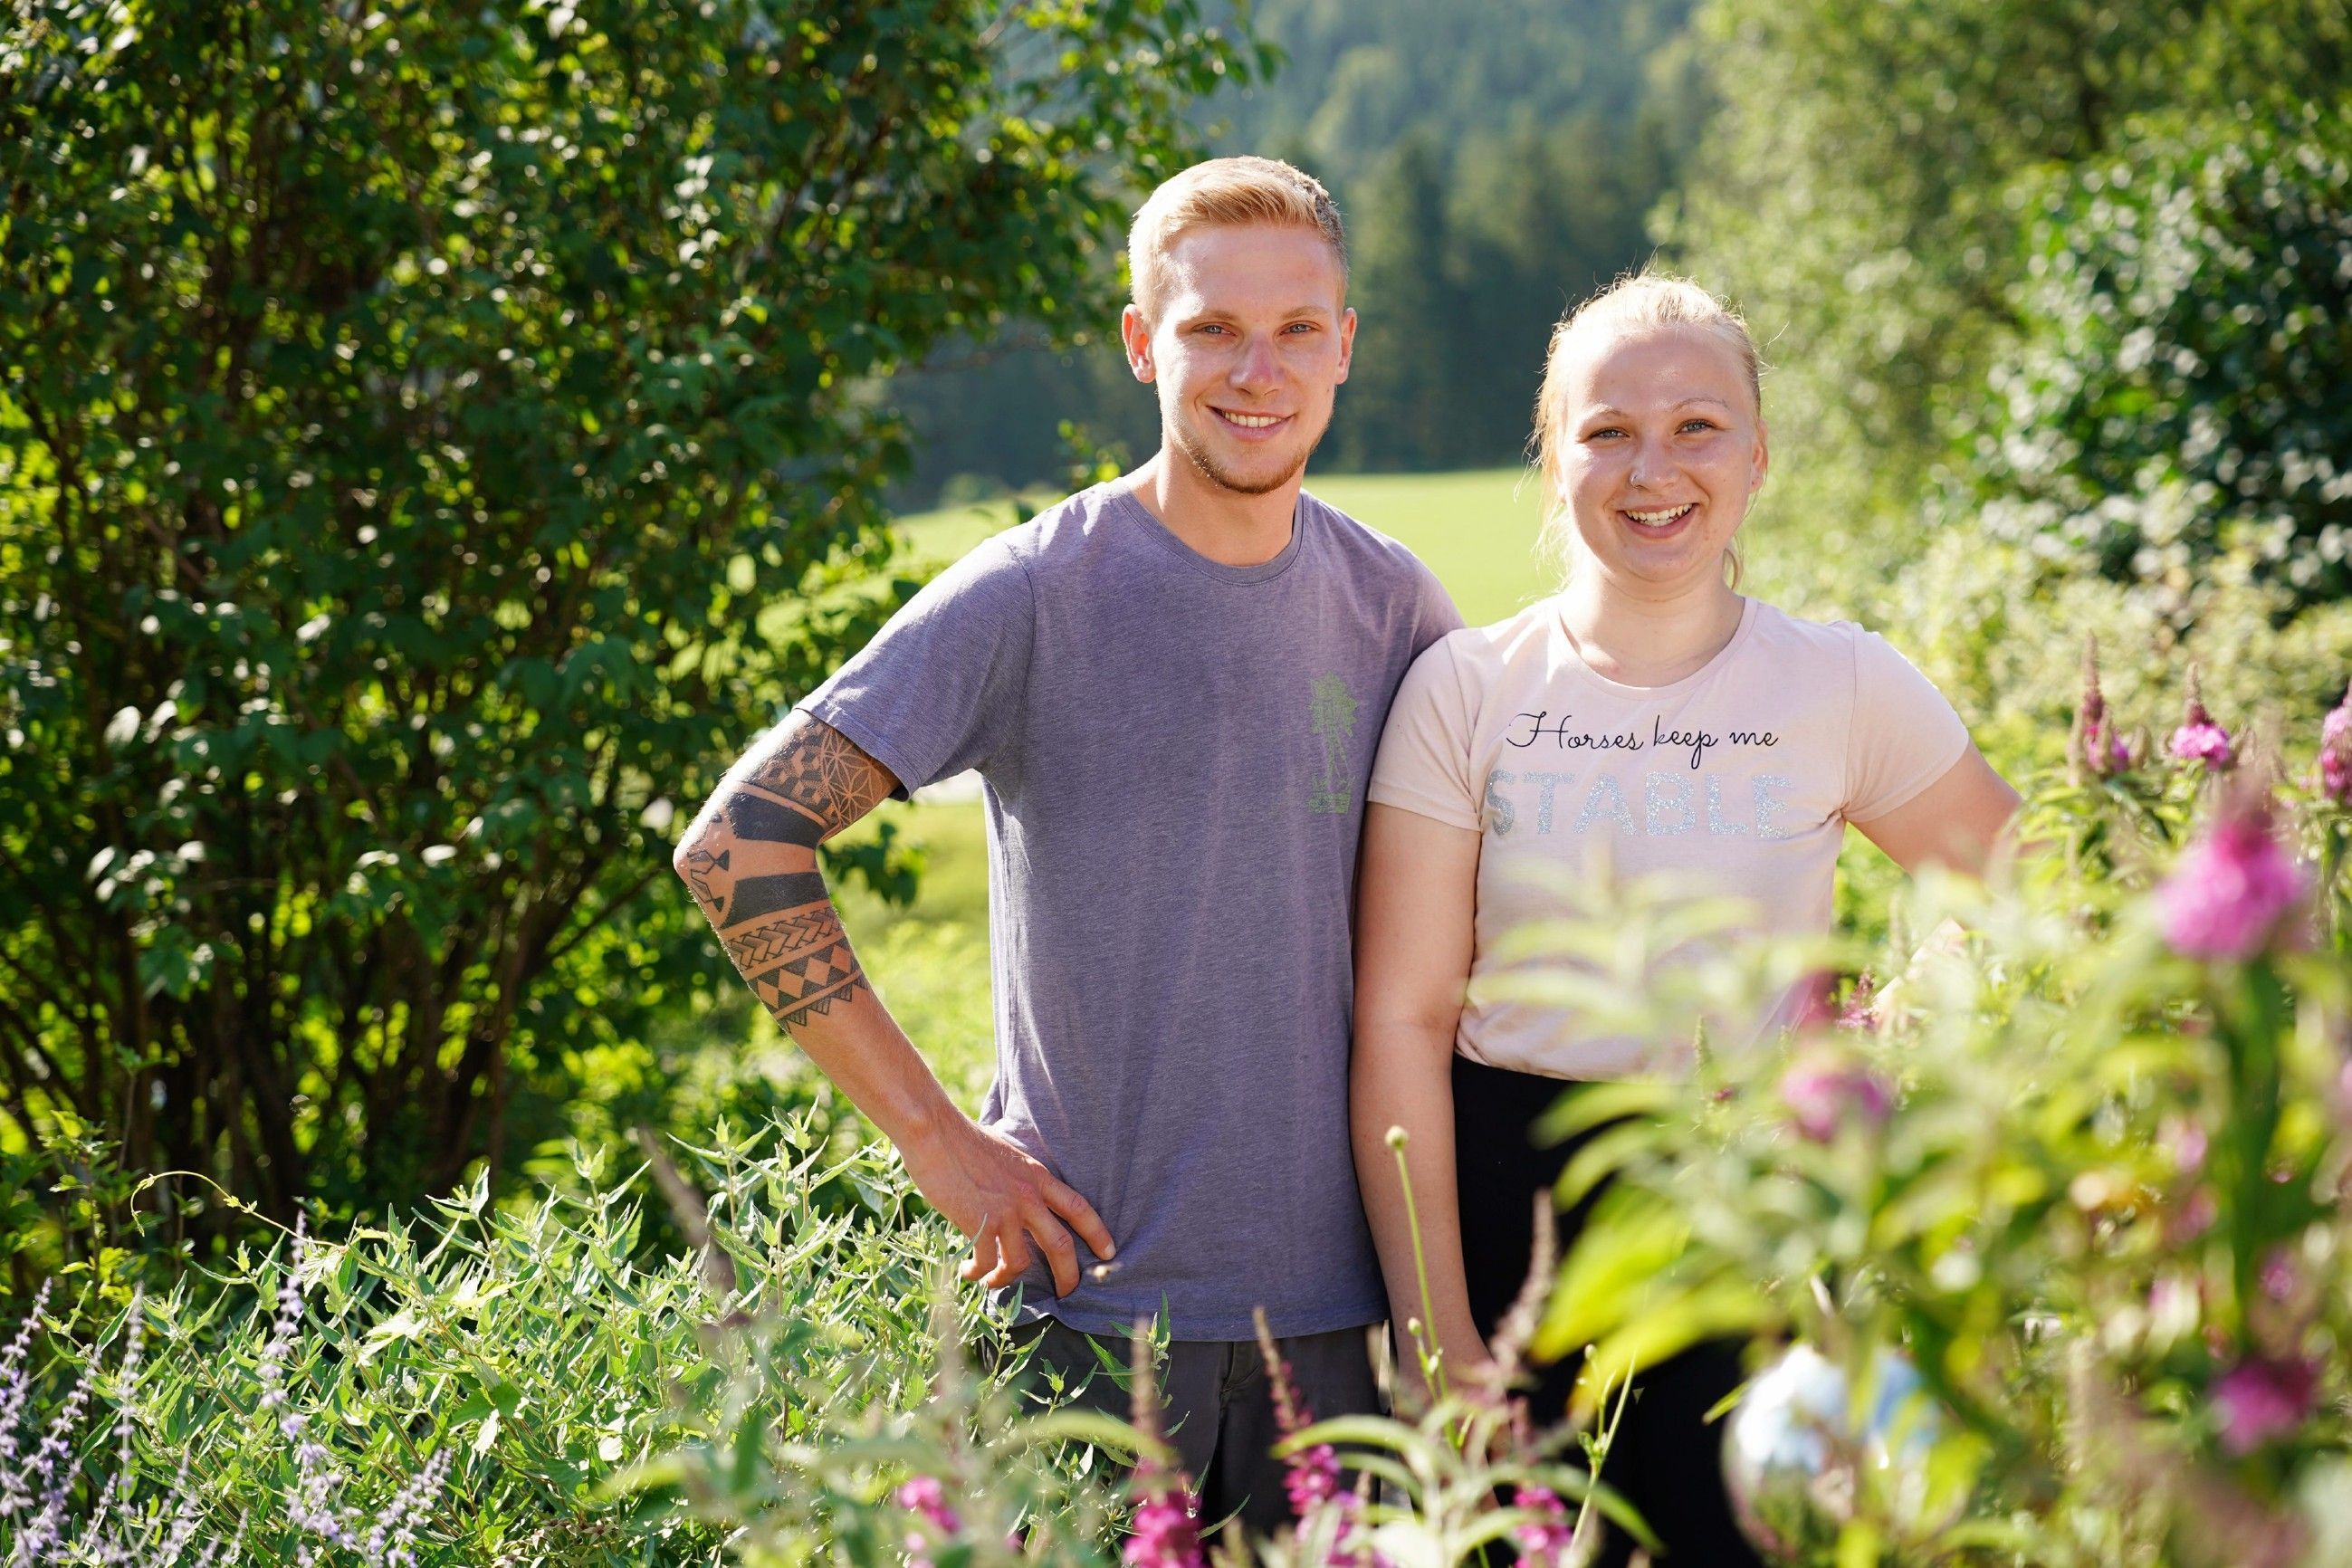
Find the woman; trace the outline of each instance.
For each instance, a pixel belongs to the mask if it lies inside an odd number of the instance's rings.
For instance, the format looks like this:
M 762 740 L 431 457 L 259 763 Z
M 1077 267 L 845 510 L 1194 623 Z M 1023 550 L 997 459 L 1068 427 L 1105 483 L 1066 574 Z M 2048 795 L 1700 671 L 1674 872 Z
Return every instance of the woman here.
M 1422 1315 L 1412 1246 L 1386 1131 L 1402 1125 L 1423 1231 L 1435 1340 L 1450 1369 L 1476 1365 L 1528 1267 L 1533 1194 L 1556 1176 L 1569 1151 L 1534 1149 L 1529 1126 L 1570 1081 L 1674 1068 L 1554 1011 L 1481 991 L 1498 936 L 1552 910 L 1546 890 L 1610 866 L 1621 876 L 1672 871 L 1714 893 L 1746 896 L 1776 931 L 1829 929 L 1835 859 L 1850 822 L 1907 869 L 1931 860 L 1979 869 L 2018 803 L 1937 691 L 1883 640 L 1849 624 L 1801 622 L 1736 592 L 1735 537 L 1769 467 L 1755 346 L 1740 318 L 1696 284 L 1649 275 L 1622 281 L 1580 307 L 1553 334 L 1538 413 L 1537 445 L 1569 571 L 1563 591 L 1504 622 L 1451 634 L 1417 660 L 1392 706 L 1370 788 L 1360 885 L 1352 1119 L 1358 1167 L 1396 1322 Z M 1719 1430 L 1702 1418 L 1741 1378 L 1736 1352 L 1717 1345 L 1651 1370 L 1618 1432 L 1605 1473 L 1661 1533 L 1675 1563 L 1759 1563 L 1737 1532 L 1719 1478 Z M 1559 1417 L 1572 1369 L 1555 1367 L 1538 1394 L 1539 1419 Z

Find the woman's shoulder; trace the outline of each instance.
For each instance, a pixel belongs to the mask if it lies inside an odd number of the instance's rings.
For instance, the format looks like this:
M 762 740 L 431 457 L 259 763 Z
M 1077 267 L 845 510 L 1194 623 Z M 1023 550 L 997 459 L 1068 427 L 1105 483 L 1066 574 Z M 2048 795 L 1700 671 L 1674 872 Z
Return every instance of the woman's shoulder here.
M 1824 673 L 1837 673 L 1851 679 L 1859 668 L 1902 657 L 1884 637 L 1855 621 L 1844 618 L 1817 619 L 1794 615 L 1759 600 L 1750 646 L 1751 656 L 1784 672 L 1797 665 L 1818 665 Z

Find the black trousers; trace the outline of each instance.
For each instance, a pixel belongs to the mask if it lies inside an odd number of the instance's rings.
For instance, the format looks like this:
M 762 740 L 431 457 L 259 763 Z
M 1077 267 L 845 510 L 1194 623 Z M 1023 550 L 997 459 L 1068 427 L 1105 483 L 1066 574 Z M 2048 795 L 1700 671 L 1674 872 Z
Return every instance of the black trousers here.
M 1721 1477 L 1721 1423 L 1706 1424 L 1706 1414 L 1740 1384 L 1744 1375 L 1737 1341 L 1705 1342 L 1640 1374 L 1602 1468 L 1601 1479 L 1631 1501 L 1667 1549 L 1662 1563 L 1718 1568 L 1764 1568 L 1764 1561 L 1738 1530 Z M 1525 1282 L 1533 1253 L 1533 1194 L 1549 1188 L 1583 1140 L 1538 1149 L 1531 1138 L 1533 1124 L 1570 1087 L 1559 1079 L 1496 1068 L 1456 1056 L 1453 1063 L 1457 1194 L 1471 1310 L 1482 1335 L 1491 1335 Z M 1563 1363 L 1532 1368 L 1539 1381 L 1529 1395 L 1531 1415 L 1539 1426 L 1558 1422 L 1565 1413 L 1578 1366 Z M 1595 1193 L 1559 1217 L 1559 1241 L 1564 1256 L 1586 1221 Z M 1595 1563 L 1616 1568 L 1630 1562 L 1635 1542 L 1612 1527 Z
M 1203 1531 L 1233 1515 L 1262 1537 L 1293 1522 L 1284 1480 L 1288 1466 L 1270 1453 L 1280 1436 L 1266 1367 L 1257 1342 L 1170 1341 L 1160 1375 L 1162 1426 L 1197 1489 Z M 1277 1339 L 1276 1346 L 1289 1367 L 1297 1394 L 1316 1419 L 1380 1413 L 1379 1392 L 1371 1367 L 1367 1327 Z M 1055 1370 L 1076 1393 L 1069 1403 L 1126 1419 L 1131 1410 L 1131 1394 L 1123 1375 L 1104 1368 L 1094 1339 L 1049 1317 L 1012 1330 L 1014 1344 L 1036 1346 L 1035 1366 Z M 1126 1340 L 1114 1336 L 1103 1341 L 1123 1368 L 1129 1349 Z

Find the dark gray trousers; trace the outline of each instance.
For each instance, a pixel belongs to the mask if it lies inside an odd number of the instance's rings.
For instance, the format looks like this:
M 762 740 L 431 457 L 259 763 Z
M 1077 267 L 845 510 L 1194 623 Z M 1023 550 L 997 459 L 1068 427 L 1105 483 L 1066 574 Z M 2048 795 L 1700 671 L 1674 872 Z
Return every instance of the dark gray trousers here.
M 1162 1423 L 1199 1494 L 1203 1530 L 1235 1514 L 1255 1532 L 1268 1533 L 1291 1521 L 1282 1463 L 1269 1453 L 1279 1436 L 1265 1360 L 1255 1342 L 1170 1342 L 1160 1380 Z M 1046 1388 L 1049 1370 L 1076 1393 L 1066 1403 L 1126 1418 L 1131 1412 L 1127 1340 L 1088 1336 L 1048 1318 L 1011 1331 L 1015 1345 L 1035 1345 L 1029 1383 L 1032 1391 Z M 1277 1340 L 1300 1396 L 1314 1418 L 1380 1413 L 1380 1401 L 1370 1357 L 1367 1327 Z M 1107 1370 L 1096 1345 L 1108 1351 L 1118 1373 Z

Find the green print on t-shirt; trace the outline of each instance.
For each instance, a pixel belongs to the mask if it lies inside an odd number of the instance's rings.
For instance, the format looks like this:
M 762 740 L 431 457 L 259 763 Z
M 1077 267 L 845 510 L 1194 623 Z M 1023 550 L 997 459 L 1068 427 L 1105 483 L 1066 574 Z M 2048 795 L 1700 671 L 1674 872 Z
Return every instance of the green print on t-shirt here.
M 1311 730 L 1320 742 L 1322 751 L 1322 776 L 1310 792 L 1309 809 L 1316 813 L 1345 815 L 1352 806 L 1352 785 L 1346 744 L 1352 738 L 1358 704 L 1341 676 L 1328 673 L 1314 680 L 1308 707 Z

